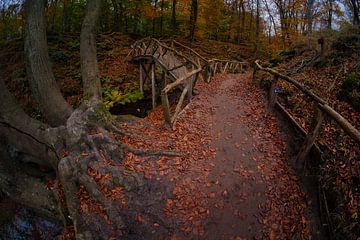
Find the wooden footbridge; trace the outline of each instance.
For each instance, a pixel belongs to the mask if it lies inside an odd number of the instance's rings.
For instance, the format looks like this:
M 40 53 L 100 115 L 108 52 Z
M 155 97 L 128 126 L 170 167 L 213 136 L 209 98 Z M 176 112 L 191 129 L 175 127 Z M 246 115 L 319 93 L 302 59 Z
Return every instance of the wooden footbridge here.
M 172 125 L 176 119 L 181 110 L 186 97 L 190 101 L 192 97 L 194 87 L 199 78 L 206 82 L 210 82 L 213 76 L 219 73 L 242 73 L 249 70 L 250 66 L 249 62 L 243 62 L 228 60 L 221 60 L 215 59 L 209 60 L 205 58 L 191 48 L 173 40 L 167 41 L 161 41 L 151 38 L 146 38 L 136 42 L 133 46 L 130 54 L 134 63 L 139 64 L 140 72 L 140 89 L 143 90 L 147 80 L 151 81 L 151 86 L 153 107 L 156 108 L 156 99 L 160 94 L 166 123 Z M 321 158 L 324 154 L 316 144 L 323 140 L 320 133 L 330 126 L 338 133 L 327 136 L 326 141 L 331 141 L 338 140 L 340 135 L 342 141 L 347 143 L 346 149 L 341 145 L 342 150 L 338 153 L 348 152 L 352 152 L 352 158 L 348 160 L 352 172 L 359 172 L 360 140 L 360 131 L 338 112 L 331 107 L 329 103 L 297 81 L 272 69 L 263 67 L 258 60 L 253 63 L 253 82 L 256 83 L 259 78 L 259 72 L 262 80 L 265 77 L 270 77 L 271 86 L 269 90 L 269 110 L 278 110 L 285 115 L 288 120 L 298 131 L 299 135 L 303 138 L 303 142 L 294 159 L 296 162 L 305 166 L 306 158 L 311 150 L 314 150 Z M 282 102 L 281 98 L 276 90 L 284 82 L 294 88 L 295 91 L 302 94 L 308 106 L 313 106 L 312 120 L 309 127 L 305 130 L 304 126 L 300 125 L 291 112 Z M 323 185 L 319 183 L 319 192 L 320 210 L 325 216 L 326 225 L 329 226 L 329 232 L 333 231 L 327 199 Z M 170 108 L 169 99 L 169 95 L 175 89 L 181 89 L 181 94 L 178 100 L 175 108 Z M 345 163 L 340 167 L 345 171 Z M 156 78 L 155 75 L 160 75 L 162 78 Z M 358 175 L 354 174 L 354 178 L 358 179 Z M 157 88 L 162 90 L 157 92 Z M 332 149 L 333 153 L 337 151 Z M 302 120 L 305 120 L 304 115 Z
M 130 54 L 132 62 L 139 65 L 140 75 L 140 90 L 143 91 L 147 80 L 151 80 L 152 104 L 154 109 L 156 106 L 156 99 L 159 94 L 156 89 L 161 88 L 160 92 L 164 115 L 166 123 L 172 125 L 175 121 L 182 108 L 184 102 L 186 97 L 190 101 L 193 95 L 193 90 L 199 78 L 209 83 L 212 77 L 218 73 L 243 73 L 249 69 L 249 63 L 230 60 L 220 60 L 216 59 L 208 60 L 192 49 L 174 40 L 166 41 L 162 41 L 152 38 L 146 38 L 133 43 Z M 179 98 L 176 106 L 174 110 L 170 107 L 168 94 L 175 89 L 180 89 L 182 92 Z M 161 78 L 157 79 L 155 75 L 161 73 Z

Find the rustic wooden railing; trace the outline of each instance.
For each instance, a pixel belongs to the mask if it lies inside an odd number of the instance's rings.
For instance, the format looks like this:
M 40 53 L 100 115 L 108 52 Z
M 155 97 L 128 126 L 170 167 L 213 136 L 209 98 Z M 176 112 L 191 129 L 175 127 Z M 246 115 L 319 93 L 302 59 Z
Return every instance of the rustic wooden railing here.
M 212 77 L 219 73 L 244 73 L 250 68 L 250 64 L 246 61 L 226 60 L 213 59 L 209 60 L 202 56 L 197 52 L 191 48 L 175 40 L 169 40 L 165 42 L 168 42 L 174 48 L 180 51 L 200 65 L 203 69 L 202 73 L 203 81 L 210 82 Z
M 249 68 L 250 66 L 248 62 L 243 62 L 232 60 L 224 60 L 212 59 L 206 67 L 205 72 L 206 72 L 206 76 L 205 81 L 210 82 L 211 77 L 212 77 L 218 73 L 226 73 L 224 72 L 233 73 L 242 73 L 246 72 Z
M 140 90 L 143 91 L 144 86 L 146 79 L 151 79 L 153 109 L 156 105 L 155 74 L 155 67 L 156 65 L 160 67 L 162 71 L 162 85 L 164 86 L 161 92 L 161 97 L 165 121 L 169 124 L 172 125 L 180 112 L 182 106 L 186 96 L 191 100 L 192 96 L 193 88 L 202 69 L 200 65 L 193 60 L 182 53 L 171 47 L 170 47 L 156 39 L 152 38 L 146 38 L 134 43 L 132 47 L 132 52 L 130 53 L 133 61 L 139 63 L 140 69 Z M 173 114 L 171 113 L 169 104 L 168 93 L 176 87 L 182 88 L 182 92 Z
M 210 82 L 212 76 L 218 73 L 223 73 L 227 72 L 234 73 L 238 73 L 247 70 L 249 64 L 246 62 L 242 62 L 223 60 L 208 60 L 195 51 L 191 48 L 174 40 L 164 41 L 160 41 L 154 38 L 148 37 L 133 43 L 131 52 L 129 54 L 133 62 L 139 64 L 140 76 L 140 90 L 143 91 L 145 83 L 147 79 L 151 80 L 152 102 L 154 109 L 156 106 L 156 81 L 155 76 L 156 70 L 156 66 L 159 66 L 162 72 L 162 78 L 160 84 L 162 88 L 161 93 L 161 98 L 165 120 L 170 126 L 174 123 L 182 108 L 186 96 L 191 100 L 194 87 L 201 73 L 206 82 Z M 174 88 L 180 88 L 182 91 L 174 111 L 171 112 L 168 95 Z M 165 42 L 172 46 L 170 48 Z
M 311 128 L 309 132 L 302 130 L 306 137 L 302 146 L 296 158 L 296 163 L 303 163 L 306 157 L 314 144 L 319 133 L 325 116 L 326 115 L 339 124 L 339 125 L 355 142 L 360 143 L 360 132 L 353 126 L 342 116 L 339 113 L 329 106 L 325 100 L 321 98 L 303 85 L 297 81 L 270 68 L 265 68 L 260 65 L 260 61 L 258 59 L 254 64 L 253 81 L 256 82 L 256 75 L 258 71 L 263 71 L 268 73 L 272 75 L 273 79 L 271 84 L 269 96 L 269 105 L 272 109 L 276 105 L 280 107 L 284 111 L 291 117 L 291 116 L 285 109 L 277 100 L 277 94 L 275 90 L 280 80 L 284 80 L 294 86 L 303 93 L 310 99 L 314 102 L 315 107 L 314 111 L 316 112 L 313 117 L 313 123 Z
M 181 52 L 187 56 L 192 59 L 199 65 L 203 68 L 207 65 L 208 65 L 209 61 L 208 60 L 193 49 L 173 39 L 170 40 L 166 41 L 164 41 L 169 43 L 171 47 Z

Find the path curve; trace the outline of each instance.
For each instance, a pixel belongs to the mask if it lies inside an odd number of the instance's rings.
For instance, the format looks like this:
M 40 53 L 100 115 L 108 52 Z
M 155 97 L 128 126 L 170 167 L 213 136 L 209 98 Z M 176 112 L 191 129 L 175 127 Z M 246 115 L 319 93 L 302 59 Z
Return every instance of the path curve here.
M 148 191 L 146 196 L 136 196 L 146 202 L 156 198 L 157 203 L 145 209 L 139 204 L 137 208 L 141 217 L 139 224 L 145 226 L 138 234 L 147 239 L 296 239 L 309 239 L 309 222 L 305 216 L 305 197 L 300 188 L 298 179 L 287 162 L 289 158 L 286 153 L 284 141 L 281 136 L 275 115 L 266 109 L 266 102 L 260 90 L 251 84 L 250 74 L 236 75 L 229 74 L 216 76 L 210 84 L 200 83 L 196 87 L 199 93 L 180 115 L 172 130 L 163 127 L 161 108 L 157 109 L 142 123 L 126 123 L 121 127 L 142 133 L 145 137 L 126 137 L 122 140 L 128 144 L 136 147 L 169 149 L 182 152 L 185 157 L 177 158 L 163 157 L 159 159 L 155 158 L 144 158 L 128 154 L 125 162 L 133 170 L 142 171 L 148 179 L 147 187 L 153 189 Z

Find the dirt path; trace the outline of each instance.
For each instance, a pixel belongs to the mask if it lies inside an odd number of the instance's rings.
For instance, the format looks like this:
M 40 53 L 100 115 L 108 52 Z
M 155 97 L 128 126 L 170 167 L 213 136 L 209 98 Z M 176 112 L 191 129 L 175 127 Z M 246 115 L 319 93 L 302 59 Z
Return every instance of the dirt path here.
M 209 85 L 202 83 L 197 86 L 199 93 L 182 114 L 172 130 L 162 127 L 163 120 L 160 108 L 149 116 L 147 121 L 123 124 L 123 128 L 142 133 L 142 137 L 138 136 L 125 137 L 121 140 L 135 147 L 169 149 L 184 153 L 183 157 L 146 158 L 128 154 L 125 164 L 129 169 L 143 172 L 148 180 L 141 191 L 128 197 L 137 200 L 139 204 L 129 201 L 127 208 L 138 212 L 134 217 L 138 224 L 132 228 L 132 235 L 128 232 L 123 236 L 130 239 L 264 239 L 308 239 L 308 221 L 304 215 L 306 206 L 303 194 L 300 189 L 298 179 L 287 164 L 288 158 L 285 152 L 285 144 L 280 136 L 275 116 L 268 111 L 261 92 L 251 84 L 249 75 L 223 75 L 215 78 Z

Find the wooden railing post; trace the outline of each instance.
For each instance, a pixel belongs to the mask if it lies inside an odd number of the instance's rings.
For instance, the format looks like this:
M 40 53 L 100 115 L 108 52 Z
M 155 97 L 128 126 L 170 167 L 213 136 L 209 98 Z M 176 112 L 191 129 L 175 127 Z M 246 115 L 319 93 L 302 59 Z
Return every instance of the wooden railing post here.
M 256 81 L 256 74 L 258 69 L 256 64 L 254 65 L 253 76 L 253 80 L 252 78 L 253 81 L 251 82 L 255 83 Z
M 170 110 L 169 102 L 167 93 L 163 93 L 162 91 L 161 96 L 161 98 L 163 107 L 163 111 L 165 122 L 169 124 L 170 125 L 171 125 L 171 121 Z
M 144 83 L 143 76 L 142 62 L 140 61 L 139 67 L 140 75 L 140 91 L 143 92 L 143 87 Z
M 276 101 L 277 97 L 276 88 L 278 84 L 279 77 L 275 75 L 274 74 L 273 81 L 271 83 L 269 98 L 269 108 L 272 109 L 274 108 Z
M 300 164 L 304 165 L 304 161 L 306 157 L 310 151 L 315 142 L 316 139 L 320 132 L 321 128 L 321 126 L 324 120 L 324 116 L 325 116 L 323 111 L 319 109 L 318 104 L 315 104 L 315 115 L 313 119 L 311 128 L 308 133 L 301 148 L 300 149 L 298 154 L 296 158 L 296 164 Z
M 152 105 L 153 111 L 156 107 L 156 96 L 155 81 L 155 63 L 152 63 L 151 66 L 151 72 L 152 88 Z

